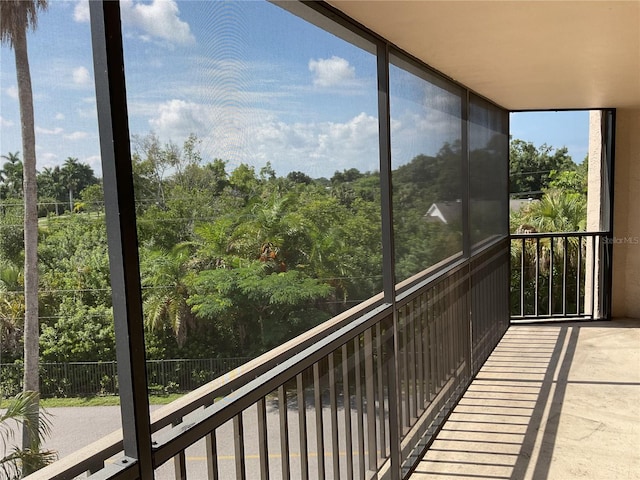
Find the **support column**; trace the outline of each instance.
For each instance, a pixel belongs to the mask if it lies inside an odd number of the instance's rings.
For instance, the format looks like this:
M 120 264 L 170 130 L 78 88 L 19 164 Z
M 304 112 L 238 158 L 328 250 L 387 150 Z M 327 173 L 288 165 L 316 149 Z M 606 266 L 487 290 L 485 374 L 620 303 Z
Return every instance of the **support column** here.
M 603 153 L 602 148 L 602 133 L 601 129 L 603 112 L 599 110 L 591 110 L 589 117 L 589 142 L 588 167 L 587 215 L 586 231 L 591 232 L 601 231 L 603 227 L 602 206 L 604 198 L 602 168 Z M 599 294 L 601 285 L 600 276 L 601 267 L 598 253 L 601 246 L 597 243 L 594 256 L 590 241 L 587 241 L 586 249 L 584 310 L 587 314 L 592 313 L 594 318 L 599 318 L 601 314 L 601 299 Z M 593 295 L 597 295 L 594 299 L 592 300 Z M 598 242 L 598 238 L 592 240 Z M 594 311 L 591 313 L 592 305 Z

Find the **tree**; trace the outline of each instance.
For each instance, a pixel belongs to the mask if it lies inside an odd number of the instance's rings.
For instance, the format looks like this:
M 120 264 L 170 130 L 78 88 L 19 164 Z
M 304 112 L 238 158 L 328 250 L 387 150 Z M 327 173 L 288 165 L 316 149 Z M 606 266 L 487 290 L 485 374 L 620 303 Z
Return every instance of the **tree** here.
M 566 239 L 560 238 L 544 238 L 537 241 L 514 242 L 511 247 L 512 265 L 511 286 L 512 306 L 518 309 L 520 304 L 519 291 L 523 289 L 525 312 L 533 313 L 537 301 L 543 313 L 549 304 L 554 313 L 560 313 L 559 306 L 566 305 L 567 311 L 577 311 L 576 298 L 584 294 L 583 286 L 579 286 L 574 282 L 565 282 L 566 278 L 576 278 L 580 275 L 584 275 L 584 268 L 580 268 L 578 258 L 584 258 L 587 243 L 576 237 Z M 554 189 L 545 191 L 542 199 L 531 202 L 520 210 L 511 214 L 511 224 L 513 230 L 524 227 L 539 232 L 565 232 L 584 231 L 586 226 L 586 194 Z M 552 291 L 549 290 L 549 281 L 552 277 Z M 520 269 L 521 261 L 525 268 Z
M 18 152 L 14 153 L 10 152 L 6 155 L 1 156 L 6 160 L 0 172 L 0 181 L 1 183 L 0 198 L 21 197 L 22 195 L 23 171 L 23 165 L 21 160 L 20 160 Z
M 12 361 L 17 357 L 22 329 L 22 321 L 24 314 L 24 301 L 22 293 L 22 270 L 15 265 L 0 263 L 0 363 L 7 361 L 6 356 Z
M 0 260 L 8 262 L 17 267 L 23 268 L 24 258 L 24 237 L 23 214 L 23 209 L 21 205 L 16 205 L 12 206 L 2 205 L 2 215 L 0 215 Z
M 187 337 L 187 330 L 194 327 L 194 318 L 186 301 L 188 297 L 188 288 L 185 283 L 190 255 L 188 246 L 184 244 L 179 244 L 169 251 L 155 251 L 150 253 L 148 260 L 144 262 L 145 270 L 142 283 L 145 290 L 144 309 L 146 328 L 151 331 L 161 330 L 167 326 L 171 328 L 179 346 L 183 345 Z
M 538 198 L 542 196 L 544 189 L 548 188 L 552 171 L 558 171 L 575 170 L 577 167 L 568 154 L 568 149 L 564 147 L 556 149 L 545 144 L 537 147 L 532 143 L 517 139 L 513 139 L 510 145 L 510 193 L 517 196 Z
M 216 319 L 220 322 L 226 322 L 236 329 L 241 355 L 257 355 L 300 333 L 321 321 L 327 320 L 329 316 L 314 309 L 315 302 L 327 297 L 331 293 L 332 287 L 297 270 L 275 273 L 268 263 L 254 260 L 245 262 L 237 268 L 216 268 L 202 271 L 191 278 L 193 292 L 187 302 L 192 308 L 192 312 L 200 319 Z M 259 332 L 258 336 L 254 335 L 255 331 Z M 304 311 L 303 316 L 298 313 Z
M 534 227 L 537 232 L 567 232 L 584 231 L 586 226 L 586 196 L 580 194 L 558 190 L 547 190 L 539 201 L 532 202 L 518 213 L 514 215 L 511 222 L 513 226 L 530 225 Z
M 335 171 L 333 176 L 331 179 L 331 183 L 334 184 L 345 183 L 349 183 L 354 181 L 360 178 L 364 175 L 358 169 L 354 168 L 344 169 L 343 172 Z
M 0 43 L 5 43 L 14 49 L 20 112 L 24 176 L 23 182 L 24 202 L 24 235 L 25 249 L 24 272 L 25 315 L 24 354 L 24 390 L 36 392 L 29 400 L 28 413 L 37 417 L 39 409 L 39 336 L 37 249 L 38 233 L 35 135 L 33 100 L 27 45 L 27 30 L 36 28 L 38 11 L 47 9 L 47 0 L 5 0 L 0 2 Z M 36 440 L 29 429 L 25 428 L 23 432 L 23 449 L 32 447 Z M 31 472 L 29 466 L 25 465 L 26 474 Z
M 92 306 L 85 304 L 81 298 L 64 297 L 55 319 L 44 324 L 42 328 L 41 340 L 42 362 L 68 362 L 109 361 L 116 360 L 114 324 L 110 306 L 98 305 Z
M 65 193 L 65 189 L 63 183 L 62 173 L 59 166 L 55 166 L 54 168 L 45 167 L 37 176 L 38 186 L 38 191 L 41 204 L 43 201 L 54 203 L 54 210 L 57 216 L 60 214 L 59 209 L 59 203 Z M 42 209 L 48 213 L 49 208 Z M 50 205 L 45 206 L 50 208 Z
M 588 183 L 588 157 L 574 170 L 562 170 L 564 171 L 551 170 L 549 186 L 552 189 L 561 190 L 567 192 L 580 194 L 586 196 Z
M 248 200 L 248 198 L 256 193 L 258 189 L 258 180 L 256 177 L 254 167 L 241 163 L 231 174 L 229 177 L 229 182 L 234 191 L 234 194 L 238 196 L 243 197 Z
M 313 183 L 313 179 L 309 176 L 302 172 L 298 171 L 292 171 L 287 175 L 287 179 L 294 183 L 309 184 Z
M 103 184 L 97 183 L 84 188 L 81 192 L 80 198 L 85 207 L 87 211 L 92 211 L 96 212 L 104 210 L 104 197 Z
M 276 177 L 276 173 L 269 161 L 265 166 L 260 169 L 260 180 L 263 182 L 269 181 L 273 181 Z
M 165 176 L 168 170 L 179 166 L 180 153 L 179 148 L 173 143 L 162 145 L 156 134 L 151 133 L 145 136 L 134 136 L 134 153 L 132 157 L 133 165 L 134 185 L 137 201 L 152 201 L 163 209 L 166 205 L 165 190 Z M 191 145 L 195 149 L 196 141 Z
M 94 173 L 90 166 L 80 163 L 77 158 L 68 157 L 65 161 L 60 171 L 62 183 L 68 192 L 69 200 L 69 208 L 70 212 L 74 212 L 74 193 L 81 192 L 84 188 L 97 183 Z

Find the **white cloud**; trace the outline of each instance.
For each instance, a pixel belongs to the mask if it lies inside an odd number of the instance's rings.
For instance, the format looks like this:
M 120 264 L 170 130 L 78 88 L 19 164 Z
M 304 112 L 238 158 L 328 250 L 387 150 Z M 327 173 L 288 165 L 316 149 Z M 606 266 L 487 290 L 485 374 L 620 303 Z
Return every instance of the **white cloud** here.
M 72 74 L 73 81 L 76 85 L 83 86 L 87 86 L 91 85 L 92 78 L 90 73 L 88 69 L 83 66 L 79 66 L 81 67 L 74 68 Z
M 7 87 L 5 90 L 5 92 L 9 97 L 14 99 L 18 99 L 18 90 L 17 86 L 13 85 L 14 86 Z
M 206 124 L 206 120 L 209 115 L 207 108 L 203 105 L 176 99 L 172 99 L 162 104 L 158 107 L 156 116 L 149 121 L 151 127 L 161 135 L 165 135 L 183 137 L 192 132 L 201 132 Z
M 14 124 L 14 122 L 6 119 L 1 116 L 0 117 L 0 127 L 12 127 Z
M 69 134 L 64 135 L 64 138 L 68 140 L 76 141 L 77 140 L 81 140 L 86 138 L 90 135 L 87 132 L 77 131 L 74 132 Z
M 247 160 L 270 161 L 279 174 L 285 174 L 292 170 L 300 170 L 314 177 L 331 176 L 334 171 L 357 167 L 360 171 L 370 171 L 377 170 L 379 161 L 378 148 L 378 118 L 361 113 L 344 122 L 317 122 L 289 124 L 273 121 L 255 125 L 250 144 L 247 149 Z
M 153 0 L 149 3 L 134 2 L 133 0 L 123 0 L 121 3 L 122 16 L 124 25 L 142 31 L 141 38 L 148 40 L 151 38 L 161 39 L 176 44 L 187 45 L 195 42 L 195 38 L 191 32 L 189 24 L 179 18 L 180 13 L 177 4 L 174 0 Z
M 87 102 L 82 102 L 88 105 L 85 107 L 79 107 L 76 109 L 76 113 L 79 117 L 88 119 L 97 120 L 97 107 L 95 103 L 95 98 L 92 105 Z
M 73 15 L 76 22 L 85 23 L 90 21 L 89 4 L 88 0 L 81 0 L 76 3 Z
M 316 59 L 310 59 L 308 66 L 309 70 L 314 74 L 313 82 L 314 86 L 323 87 L 340 86 L 354 81 L 356 76 L 355 72 L 355 68 L 350 65 L 348 61 L 340 57 L 332 56 L 331 58 L 314 60 Z
M 52 167 L 61 162 L 56 162 L 58 155 L 54 153 L 50 152 L 42 152 L 37 154 L 37 158 L 38 168 L 45 167 Z
M 64 120 L 65 118 L 64 114 L 60 113 L 57 113 L 54 118 L 56 120 Z
M 391 124 L 392 154 L 394 167 L 407 163 L 419 154 L 434 155 L 447 143 L 452 143 L 460 139 L 460 118 L 435 109 L 424 109 L 420 112 L 405 110 L 393 118 Z
M 86 157 L 83 161 L 83 162 L 87 164 L 93 169 L 96 174 L 96 175 L 100 175 L 102 171 L 101 156 L 99 155 L 94 155 Z
M 36 126 L 35 128 L 35 132 L 39 134 L 50 135 L 58 135 L 62 133 L 63 129 L 59 127 L 52 129 L 48 129 Z
M 378 119 L 365 113 L 361 113 L 343 122 L 305 122 L 287 123 L 280 120 L 270 111 L 239 107 L 235 105 L 210 105 L 174 99 L 158 105 L 150 116 L 149 106 L 140 109 L 139 114 L 149 118 L 149 125 L 162 141 L 172 141 L 179 144 L 191 133 L 195 133 L 202 141 L 202 151 L 206 159 L 221 158 L 229 161 L 230 170 L 242 162 L 260 168 L 269 160 L 279 175 L 284 175 L 293 170 L 302 171 L 314 177 L 331 176 L 336 169 L 357 168 L 363 171 L 377 170 L 379 161 L 378 148 Z

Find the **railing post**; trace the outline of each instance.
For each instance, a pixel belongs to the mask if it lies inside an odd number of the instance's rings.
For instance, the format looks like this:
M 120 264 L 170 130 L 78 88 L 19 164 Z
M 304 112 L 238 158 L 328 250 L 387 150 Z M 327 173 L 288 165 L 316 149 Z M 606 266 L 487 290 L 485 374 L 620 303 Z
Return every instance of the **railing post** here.
M 550 317 L 553 316 L 553 280 L 554 258 L 554 236 L 549 238 L 550 243 L 549 256 L 549 271 L 548 300 L 548 314 Z
M 536 250 L 535 281 L 534 306 L 534 315 L 538 317 L 539 311 L 539 288 L 540 266 L 540 238 L 536 237 Z
M 187 480 L 186 467 L 186 458 L 185 451 L 182 452 L 174 457 L 174 475 L 176 480 Z M 182 423 L 182 418 L 178 421 L 172 422 L 172 426 L 175 427 Z
M 567 310 L 567 284 L 568 262 L 568 238 L 566 235 L 562 237 L 563 241 L 563 268 L 562 301 L 562 313 L 565 317 Z
M 207 480 L 219 480 L 218 466 L 217 439 L 215 429 L 205 437 L 207 469 Z
M 290 478 L 290 459 L 289 436 L 288 409 L 287 392 L 284 385 L 281 385 L 278 389 L 279 424 L 280 428 L 280 444 L 281 468 L 282 478 L 286 479 Z
M 245 448 L 244 441 L 244 436 L 243 413 L 241 412 L 233 418 L 234 451 L 236 478 L 238 480 L 246 480 Z
M 261 480 L 269 480 L 269 459 L 267 421 L 266 403 L 264 397 L 257 402 L 258 437 L 260 468 L 260 476 Z
M 306 411 L 304 380 L 304 373 L 301 373 L 296 376 L 296 388 L 298 412 L 298 422 L 300 453 L 300 468 L 301 466 L 300 476 L 301 480 L 308 480 L 309 476 L 308 461 L 307 436 Z
M 520 295 L 521 309 L 521 316 L 524 317 L 525 315 L 524 305 L 525 303 L 525 266 L 524 268 L 525 263 L 526 243 L 526 239 L 524 238 L 522 239 L 521 262 L 521 283 L 520 281 L 521 287 Z
M 322 416 L 323 412 L 322 399 L 322 388 L 320 370 L 320 366 L 318 362 L 313 365 L 313 380 L 314 402 L 314 406 L 316 421 L 316 452 L 317 454 L 318 478 L 325 478 L 325 470 L 324 435 L 323 420 Z

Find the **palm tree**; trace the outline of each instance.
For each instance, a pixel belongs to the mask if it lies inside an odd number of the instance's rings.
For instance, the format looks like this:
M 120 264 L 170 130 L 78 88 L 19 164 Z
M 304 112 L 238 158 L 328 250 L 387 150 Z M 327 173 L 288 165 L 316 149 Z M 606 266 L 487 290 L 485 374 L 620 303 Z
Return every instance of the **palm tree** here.
M 35 133 L 32 89 L 27 47 L 27 30 L 36 28 L 38 11 L 47 9 L 47 0 L 0 0 L 0 43 L 5 43 L 14 49 L 21 123 L 24 177 L 23 181 L 24 203 L 24 278 L 25 310 L 24 333 L 24 390 L 37 393 L 29 398 L 29 413 L 37 417 L 39 409 L 39 336 L 37 249 L 38 233 Z M 35 440 L 26 427 L 23 431 L 23 449 L 31 448 Z M 26 473 L 30 473 L 29 465 L 25 465 Z
M 49 201 L 54 201 L 55 214 L 59 216 L 59 202 L 63 197 L 66 190 L 62 184 L 63 183 L 61 170 L 59 166 L 55 166 L 54 168 L 45 167 L 38 175 L 38 193 L 39 193 L 41 203 L 45 198 Z
M 146 293 L 144 303 L 145 324 L 150 331 L 161 330 L 167 326 L 171 327 L 179 347 L 183 345 L 187 337 L 187 330 L 195 327 L 195 319 L 186 301 L 188 297 L 188 286 L 184 283 L 189 270 L 189 265 L 191 258 L 188 244 L 178 244 L 169 251 L 152 251 L 149 258 L 145 263 L 148 267 L 143 279 L 143 287 Z
M 6 160 L 0 171 L 0 180 L 2 183 L 2 197 L 18 197 L 22 196 L 23 170 L 23 165 L 18 152 L 14 153 L 10 152 L 6 155 L 2 155 L 2 158 Z
M 525 264 L 525 278 L 520 278 L 521 273 L 518 269 L 512 273 L 512 291 L 519 291 L 521 284 L 525 284 L 525 304 L 532 308 L 535 301 L 547 306 L 548 298 L 541 301 L 533 296 L 533 288 L 536 281 L 542 282 L 538 289 L 544 295 L 548 290 L 545 283 L 552 276 L 554 286 L 561 287 L 564 264 L 562 259 L 567 258 L 568 278 L 575 277 L 578 262 L 584 261 L 587 244 L 577 237 L 570 237 L 566 239 L 560 237 L 512 242 L 511 253 L 513 266 L 519 266 L 521 261 Z M 521 210 L 512 214 L 511 222 L 512 226 L 521 229 L 525 226 L 533 231 L 542 233 L 553 232 L 577 232 L 584 231 L 586 226 L 586 196 L 579 193 L 551 189 L 545 191 L 543 197 L 538 201 L 532 202 Z M 558 287 L 552 305 L 562 305 L 562 291 Z M 576 296 L 567 294 L 568 299 Z
M 586 196 L 580 194 L 558 190 L 547 190 L 544 194 L 540 201 L 531 203 L 527 208 L 523 209 L 521 214 L 524 222 L 535 227 L 536 231 L 541 232 L 567 232 L 584 231 L 586 226 Z
M 77 191 L 79 182 L 78 173 L 80 166 L 78 158 L 68 157 L 65 161 L 61 170 L 63 184 L 66 188 L 68 192 L 69 202 L 69 208 L 70 212 L 73 212 L 74 204 L 74 192 Z
M 60 181 L 62 185 L 68 192 L 70 212 L 74 212 L 74 194 L 78 193 L 88 186 L 96 184 L 97 180 L 91 167 L 83 163 L 80 163 L 78 159 L 73 157 L 68 157 L 59 171 L 60 175 Z

